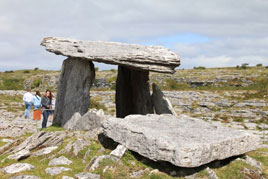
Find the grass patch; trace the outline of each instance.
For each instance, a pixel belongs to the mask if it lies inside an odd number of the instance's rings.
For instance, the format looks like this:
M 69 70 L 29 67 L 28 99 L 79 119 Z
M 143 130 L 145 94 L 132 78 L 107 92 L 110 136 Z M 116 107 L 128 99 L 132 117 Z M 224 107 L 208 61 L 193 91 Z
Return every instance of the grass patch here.
M 50 126 L 48 127 L 40 130 L 44 131 L 49 132 L 61 131 L 66 130 L 62 127 L 56 126 Z
M 96 101 L 95 99 L 91 98 L 90 101 L 90 108 L 94 108 L 98 110 L 101 109 L 104 111 L 107 111 L 107 109 L 105 105 L 100 103 L 101 102 Z
M 244 174 L 241 171 L 244 169 L 242 168 L 254 169 L 254 168 L 247 164 L 241 161 L 233 161 L 227 165 L 217 169 L 215 171 L 218 177 L 218 178 L 222 179 L 239 178 L 245 178 Z

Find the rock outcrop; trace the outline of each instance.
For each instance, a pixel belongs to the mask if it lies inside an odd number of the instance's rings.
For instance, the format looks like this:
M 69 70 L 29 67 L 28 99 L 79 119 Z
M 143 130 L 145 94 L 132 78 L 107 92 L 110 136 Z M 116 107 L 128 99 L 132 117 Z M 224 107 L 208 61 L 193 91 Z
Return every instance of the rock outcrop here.
M 116 116 L 122 118 L 130 114 L 144 114 L 153 113 L 153 108 L 150 94 L 149 81 L 149 72 L 144 72 L 140 71 L 132 70 L 126 67 L 120 66 L 118 68 L 118 75 L 116 83 Z
M 62 66 L 60 79 L 59 82 L 58 91 L 56 100 L 56 104 L 53 122 L 53 125 L 64 126 L 67 121 L 72 117 L 75 112 L 79 112 L 81 115 L 85 114 L 88 110 L 90 103 L 90 96 L 89 91 L 95 78 L 95 71 L 93 63 L 83 59 L 69 58 L 64 61 Z
M 176 116 L 177 115 L 174 109 L 173 108 L 171 103 L 167 97 L 165 97 L 165 96 L 159 87 L 154 83 L 152 85 L 153 92 L 152 95 L 152 101 L 154 109 L 156 114 L 172 114 Z
M 72 117 L 64 126 L 65 129 L 72 130 L 85 130 L 85 131 L 89 130 L 100 129 L 101 127 L 101 122 L 105 120 L 105 116 L 103 111 L 102 109 L 98 111 L 94 110 L 92 110 L 88 112 L 82 116 L 78 113 L 75 113 Z
M 228 158 L 232 156 L 237 156 L 258 148 L 261 142 L 260 138 L 252 134 L 228 128 L 213 125 L 200 119 L 193 118 L 183 115 L 176 117 L 172 115 L 162 115 L 150 114 L 145 116 L 139 115 L 129 115 L 123 119 L 119 118 L 111 118 L 103 122 L 104 134 L 127 148 L 155 161 L 167 161 L 177 166 L 184 167 L 197 167 L 215 160 L 220 160 Z
M 150 71 L 160 72 L 165 73 L 175 73 L 175 67 L 180 66 L 180 61 L 176 53 L 173 52 L 166 48 L 158 46 L 147 46 L 132 44 L 128 44 L 113 42 L 89 41 L 84 41 L 72 39 L 62 38 L 48 37 L 43 39 L 41 45 L 45 46 L 47 51 L 60 55 L 77 58 L 86 59 L 90 61 L 95 61 L 110 64 L 120 65 L 129 67 L 137 70 Z

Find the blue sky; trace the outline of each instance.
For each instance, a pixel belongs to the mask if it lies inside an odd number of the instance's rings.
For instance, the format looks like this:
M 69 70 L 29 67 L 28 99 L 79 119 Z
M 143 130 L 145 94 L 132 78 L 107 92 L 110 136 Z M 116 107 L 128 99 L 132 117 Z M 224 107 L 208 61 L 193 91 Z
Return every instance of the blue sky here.
M 32 69 L 36 67 L 44 69 L 52 69 L 57 70 L 61 68 L 61 64 L 65 57 L 56 55 L 45 51 L 44 47 L 39 46 L 42 38 L 49 36 L 74 38 L 84 40 L 91 40 L 114 41 L 147 45 L 160 45 L 168 48 L 177 53 L 181 59 L 181 66 L 178 68 L 192 68 L 195 66 L 218 67 L 229 66 L 235 66 L 243 63 L 268 65 L 268 10 L 268 0 L 204 0 L 200 1 L 192 0 L 183 1 L 165 0 L 134 0 L 130 1 L 124 0 L 101 0 L 97 1 L 89 0 L 85 1 L 63 0 L 48 0 L 44 1 L 28 0 L 0 0 L 0 71 L 20 69 Z M 110 66 L 95 63 L 101 69 L 117 68 L 115 66 Z

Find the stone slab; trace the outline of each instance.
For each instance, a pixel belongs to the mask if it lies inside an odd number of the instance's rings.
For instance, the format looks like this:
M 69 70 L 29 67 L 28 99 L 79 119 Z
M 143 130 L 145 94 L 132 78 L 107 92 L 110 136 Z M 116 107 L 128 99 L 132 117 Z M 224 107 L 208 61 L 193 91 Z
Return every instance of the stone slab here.
M 12 174 L 24 171 L 30 170 L 36 168 L 32 165 L 27 163 L 16 163 L 14 164 L 13 164 L 2 169 L 5 173 L 10 174 Z
M 114 42 L 90 41 L 84 41 L 72 39 L 64 38 L 48 37 L 43 39 L 41 43 L 42 46 L 45 46 L 47 51 L 54 53 L 58 55 L 63 55 L 69 57 L 80 58 L 104 63 L 111 64 L 126 66 L 139 70 L 152 71 L 166 73 L 175 73 L 175 67 L 180 66 L 180 60 L 176 53 L 173 52 L 166 48 L 158 46 L 146 46 L 133 44 L 129 44 Z
M 111 138 L 115 141 L 123 145 L 127 148 L 136 152 L 154 161 L 167 161 L 177 166 L 184 167 L 197 167 L 208 163 L 215 160 L 220 160 L 228 158 L 232 156 L 237 156 L 256 149 L 260 146 L 261 141 L 259 137 L 249 133 L 224 127 L 214 125 L 200 119 L 190 117 L 185 115 L 175 116 L 167 114 L 158 115 L 154 114 L 149 114 L 145 116 L 139 115 L 130 115 L 124 118 L 111 118 L 103 122 L 104 134 Z

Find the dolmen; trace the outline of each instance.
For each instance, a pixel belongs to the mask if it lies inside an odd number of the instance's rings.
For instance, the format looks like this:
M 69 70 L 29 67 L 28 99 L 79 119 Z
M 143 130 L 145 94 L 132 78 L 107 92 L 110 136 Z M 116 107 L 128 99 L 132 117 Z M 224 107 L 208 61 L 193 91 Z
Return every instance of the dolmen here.
M 130 114 L 147 114 L 154 113 L 153 104 L 150 93 L 149 78 L 149 71 L 171 74 L 175 72 L 175 68 L 180 65 L 180 60 L 177 54 L 164 47 L 156 46 L 147 46 L 114 42 L 89 41 L 85 41 L 63 38 L 48 37 L 43 39 L 40 45 L 45 46 L 47 51 L 68 57 L 63 63 L 60 76 L 56 101 L 53 125 L 64 126 L 77 111 L 81 116 L 88 112 L 90 101 L 90 88 L 92 85 L 95 78 L 95 70 L 93 61 L 116 65 L 118 65 L 118 74 L 116 84 L 116 116 L 122 118 Z
M 163 114 L 159 115 L 155 114 L 148 114 L 146 115 L 130 115 L 124 118 L 110 118 L 103 123 L 103 130 L 105 135 L 129 149 L 136 152 L 145 157 L 155 161 L 167 161 L 177 166 L 191 168 L 200 166 L 216 160 L 222 160 L 233 156 L 237 156 L 256 149 L 260 147 L 261 141 L 260 137 L 249 133 L 221 126 L 216 126 L 206 121 L 184 115 L 175 116 L 168 114 Z

